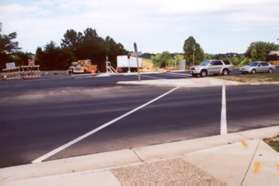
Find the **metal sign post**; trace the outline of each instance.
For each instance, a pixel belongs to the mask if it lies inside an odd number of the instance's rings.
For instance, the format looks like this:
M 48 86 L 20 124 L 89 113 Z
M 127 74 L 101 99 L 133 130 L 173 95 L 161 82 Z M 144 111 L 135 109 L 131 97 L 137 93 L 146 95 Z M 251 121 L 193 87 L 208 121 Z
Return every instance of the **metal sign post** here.
M 128 73 L 131 73 L 130 60 L 131 62 L 130 56 L 131 56 L 129 52 L 128 57 Z
M 195 66 L 195 52 L 196 48 L 194 44 L 193 46 L 193 66 Z
M 105 60 L 106 68 L 106 73 L 109 73 L 109 63 L 108 56 L 106 56 L 106 62 Z
M 139 67 L 139 65 L 138 52 L 137 45 L 138 44 L 134 43 L 134 49 L 136 57 L 137 63 L 138 79 L 140 82 L 141 79 Z

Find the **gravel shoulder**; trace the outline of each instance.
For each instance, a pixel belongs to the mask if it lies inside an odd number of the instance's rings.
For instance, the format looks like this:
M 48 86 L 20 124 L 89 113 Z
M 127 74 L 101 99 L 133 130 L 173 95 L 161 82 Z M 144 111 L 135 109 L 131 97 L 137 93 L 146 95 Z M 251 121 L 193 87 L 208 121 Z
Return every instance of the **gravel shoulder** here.
M 217 79 L 227 80 L 231 81 L 235 81 L 245 83 L 279 83 L 279 73 L 275 73 L 271 74 L 256 74 L 238 75 L 222 76 L 218 76 Z

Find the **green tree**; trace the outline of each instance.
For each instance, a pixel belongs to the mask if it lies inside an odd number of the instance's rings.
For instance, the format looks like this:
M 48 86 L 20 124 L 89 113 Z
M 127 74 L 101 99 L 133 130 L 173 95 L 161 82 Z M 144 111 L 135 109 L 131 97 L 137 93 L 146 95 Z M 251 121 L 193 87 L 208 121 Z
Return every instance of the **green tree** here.
M 99 70 L 104 71 L 105 69 L 105 60 L 107 55 L 113 66 L 116 66 L 116 59 L 118 55 L 122 55 L 127 54 L 127 52 L 122 44 L 115 42 L 112 38 L 108 36 L 104 39 L 97 34 L 96 30 L 91 28 L 87 28 L 84 32 L 78 32 L 72 29 L 67 30 L 64 35 L 61 41 L 60 46 L 56 46 L 52 41 L 43 49 L 38 47 L 36 54 L 36 60 L 41 64 L 43 69 L 55 69 L 53 68 L 65 69 L 69 66 L 72 61 L 86 59 L 91 59 L 92 63 L 97 65 Z
M 193 36 L 190 36 L 185 40 L 183 48 L 186 62 L 193 65 L 200 63 L 204 58 L 204 52 L 200 45 L 200 44 L 197 43 Z
M 52 41 L 46 45 L 44 49 L 44 51 L 42 48 L 38 48 L 36 52 L 36 60 L 40 65 L 42 70 L 65 70 L 70 66 L 71 62 L 71 54 L 69 51 L 58 46 Z
M 18 66 L 22 65 L 26 65 L 28 64 L 28 60 L 33 58 L 35 56 L 32 53 L 28 52 L 26 52 L 18 51 L 14 53 L 11 57 L 13 62 L 15 62 Z
M 169 61 L 171 62 L 167 65 L 174 67 L 174 68 L 178 68 L 179 62 L 183 61 L 184 60 L 184 56 L 179 54 L 178 54 L 174 56 L 172 60 Z
M 172 63 L 173 58 L 171 54 L 167 51 L 163 51 L 165 52 L 154 55 L 156 56 L 151 57 L 151 58 L 153 62 L 157 67 L 162 68 L 166 67 L 168 64 Z
M 273 44 L 275 43 L 267 42 L 257 41 L 259 42 L 255 42 L 251 43 L 246 52 L 245 55 L 253 60 L 266 60 L 268 55 L 270 51 L 274 50 L 278 50 L 279 49 L 279 45 Z
M 212 54 L 204 53 L 204 59 L 205 59 L 209 60 L 214 58 L 214 56 Z
M 97 34 L 96 30 L 95 30 L 91 28 L 87 28 L 84 32 L 82 36 L 82 38 L 77 51 L 76 57 L 79 59 L 91 59 L 94 63 L 98 65 L 98 69 L 99 69 L 104 72 L 105 68 L 105 60 L 107 55 L 113 66 L 116 67 L 116 59 L 118 55 L 122 55 L 127 54 L 127 52 L 124 47 L 121 43 L 116 43 L 112 38 L 108 36 L 104 39 Z
M 253 47 L 250 52 L 250 54 L 249 54 L 252 60 L 256 60 L 257 58 L 257 49 L 254 47 Z
M 240 61 L 239 65 L 242 66 L 249 64 L 251 61 L 252 60 L 244 56 L 240 59 Z
M 17 35 L 17 33 L 15 32 L 11 33 L 6 35 L 7 34 L 2 34 L 0 30 L 0 69 L 4 68 L 5 67 L 5 63 L 10 62 L 13 60 L 13 54 L 19 50 L 18 43 L 17 41 L 13 41 L 16 39 Z
M 81 43 L 82 39 L 82 34 L 83 33 L 79 32 L 74 31 L 76 30 L 70 29 L 68 30 L 67 30 L 63 37 L 62 41 L 61 42 L 61 47 L 64 48 L 68 48 L 74 51 L 76 51 L 77 48 L 80 43 Z
M 104 40 L 100 37 L 98 36 L 97 31 L 91 28 L 87 28 L 83 33 L 81 41 L 77 50 L 76 57 L 79 59 L 89 59 L 96 60 L 96 61 L 100 60 L 104 61 L 105 59 L 105 51 Z
M 250 59 L 243 54 L 235 53 L 227 53 L 223 54 L 216 54 L 212 56 L 213 59 L 217 59 L 231 62 L 234 65 L 241 65 L 249 63 Z
M 120 43 L 116 43 L 113 38 L 112 38 L 108 36 L 107 36 L 104 41 L 105 47 L 105 52 L 106 56 L 107 56 L 112 60 L 116 60 L 116 56 L 119 55 L 127 54 L 128 53 L 125 49 L 124 46 Z
M 67 30 L 63 37 L 63 38 L 61 42 L 61 48 L 62 48 L 66 51 L 71 54 L 71 60 L 73 61 L 77 60 L 78 53 L 77 55 L 77 53 L 78 49 L 82 42 L 82 38 L 83 36 L 81 32 L 76 32 L 76 31 L 72 29 L 68 29 L 70 30 Z

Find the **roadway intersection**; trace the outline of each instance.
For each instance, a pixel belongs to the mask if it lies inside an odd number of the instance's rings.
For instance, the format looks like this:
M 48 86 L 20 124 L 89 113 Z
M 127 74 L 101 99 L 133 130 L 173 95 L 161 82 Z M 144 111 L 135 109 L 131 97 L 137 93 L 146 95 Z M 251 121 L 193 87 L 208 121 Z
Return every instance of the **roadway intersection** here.
M 137 80 L 137 76 L 116 76 L 95 78 L 84 76 L 68 78 L 54 78 L 38 80 L 22 81 L 0 82 L 0 110 L 1 114 L 0 121 L 0 167 L 5 167 L 29 163 L 57 148 L 62 146 L 90 131 L 97 128 L 114 119 L 164 94 L 173 88 L 166 87 L 116 85 L 117 81 Z M 216 135 L 220 133 L 221 100 L 221 87 L 212 87 L 210 88 L 178 88 L 157 100 L 126 116 L 97 132 L 48 157 L 44 161 L 101 152 L 188 139 Z M 228 131 L 232 132 L 275 125 L 279 125 L 279 85 L 262 85 L 260 86 L 237 86 L 227 87 L 227 105 Z M 142 76 L 143 79 L 167 78 L 191 78 L 185 73 L 162 73 L 160 74 L 150 74 Z

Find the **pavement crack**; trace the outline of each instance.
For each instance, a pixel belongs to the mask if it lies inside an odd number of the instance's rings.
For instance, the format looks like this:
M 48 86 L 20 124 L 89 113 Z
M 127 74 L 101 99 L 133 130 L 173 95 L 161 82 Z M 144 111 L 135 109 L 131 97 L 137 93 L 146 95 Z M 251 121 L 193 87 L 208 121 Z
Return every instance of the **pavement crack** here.
M 247 170 L 246 170 L 244 175 L 241 181 L 241 186 L 243 186 L 244 182 L 251 167 L 254 160 L 260 144 L 261 142 L 261 140 L 258 140 L 258 142 L 254 152 L 250 160 Z
M 131 149 L 137 157 L 141 162 L 145 162 L 144 161 L 138 154 L 134 149 Z

